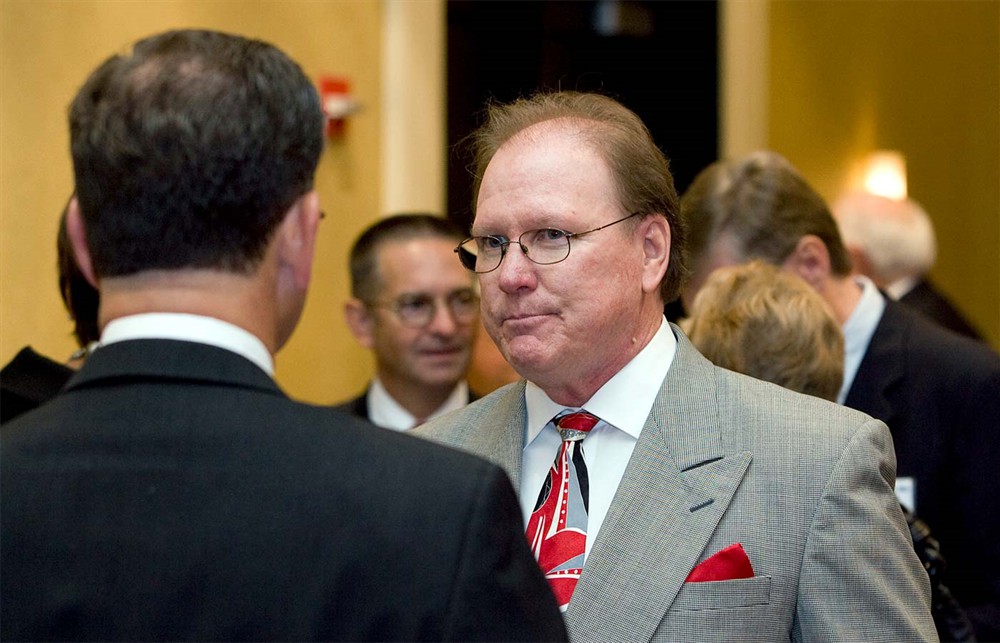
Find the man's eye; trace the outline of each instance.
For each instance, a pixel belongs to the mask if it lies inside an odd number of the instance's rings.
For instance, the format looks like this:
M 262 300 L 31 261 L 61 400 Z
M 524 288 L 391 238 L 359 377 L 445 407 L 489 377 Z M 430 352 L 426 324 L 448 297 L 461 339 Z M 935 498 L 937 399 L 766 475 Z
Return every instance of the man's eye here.
M 494 236 L 480 237 L 480 245 L 483 250 L 499 250 L 506 244 L 506 240 L 500 237 Z
M 521 241 L 530 246 L 537 246 L 541 247 L 550 246 L 561 246 L 566 238 L 567 233 L 563 230 L 550 228 L 534 230 L 526 233 Z
M 398 307 L 400 311 L 407 312 L 419 312 L 425 310 L 427 307 L 432 305 L 431 300 L 421 297 L 414 298 L 403 298 L 398 301 Z
M 476 302 L 476 296 L 474 292 L 470 290 L 462 290 L 454 293 L 449 297 L 450 301 L 456 304 L 472 304 Z

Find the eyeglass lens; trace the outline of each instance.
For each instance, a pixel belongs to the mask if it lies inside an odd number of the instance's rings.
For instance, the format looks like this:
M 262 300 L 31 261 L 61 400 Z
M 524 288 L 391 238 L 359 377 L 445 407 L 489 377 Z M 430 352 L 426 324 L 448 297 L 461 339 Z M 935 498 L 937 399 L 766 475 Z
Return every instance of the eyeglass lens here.
M 459 256 L 464 266 L 477 272 L 489 272 L 497 268 L 511 245 L 517 244 L 525 255 L 534 263 L 545 265 L 561 262 L 568 257 L 570 250 L 570 236 L 564 231 L 552 228 L 544 228 L 523 232 L 517 241 L 507 241 L 499 237 L 489 236 L 469 239 L 459 246 Z
M 393 303 L 391 307 L 396 313 L 401 322 L 409 326 L 420 327 L 427 325 L 432 321 L 438 310 L 438 301 L 435 297 L 425 294 L 403 295 Z M 444 298 L 444 302 L 452 317 L 457 323 L 469 323 L 474 319 L 478 311 L 478 298 L 471 288 L 452 292 Z
M 558 263 L 566 259 L 570 252 L 570 237 L 578 237 L 605 229 L 641 214 L 641 212 L 635 212 L 604 225 L 581 232 L 571 233 L 560 229 L 546 228 L 526 231 L 520 235 L 517 241 L 509 241 L 499 236 L 486 236 L 472 237 L 464 241 L 455 249 L 463 266 L 477 273 L 488 273 L 499 267 L 511 244 L 517 243 L 524 255 L 537 264 L 545 265 Z

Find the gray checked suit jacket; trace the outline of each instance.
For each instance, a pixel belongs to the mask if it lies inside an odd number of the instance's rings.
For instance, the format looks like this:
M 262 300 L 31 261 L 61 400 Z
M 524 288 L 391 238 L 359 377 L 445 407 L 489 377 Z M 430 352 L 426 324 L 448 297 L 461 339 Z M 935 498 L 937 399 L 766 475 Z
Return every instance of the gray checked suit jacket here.
M 715 367 L 700 354 L 677 327 L 678 349 L 591 552 L 565 616 L 572 640 L 579 641 L 906 641 L 938 639 L 929 613 L 929 581 L 916 556 L 893 490 L 895 460 L 891 438 L 885 424 L 859 412 Z M 484 456 L 504 467 L 518 488 L 526 423 L 523 381 L 503 387 L 480 401 L 419 428 L 419 434 Z M 695 565 L 735 542 L 743 545 L 754 569 L 755 578 L 686 584 L 684 580 Z

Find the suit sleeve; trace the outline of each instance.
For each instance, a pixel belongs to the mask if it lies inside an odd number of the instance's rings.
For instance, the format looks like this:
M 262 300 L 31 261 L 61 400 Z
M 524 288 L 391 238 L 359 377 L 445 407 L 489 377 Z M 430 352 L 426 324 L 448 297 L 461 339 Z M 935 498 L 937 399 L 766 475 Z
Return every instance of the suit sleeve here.
M 804 553 L 793 632 L 793 639 L 807 641 L 852 640 L 877 641 L 937 641 L 937 636 L 930 612 L 930 589 L 928 577 L 917 558 L 893 488 L 895 476 L 895 457 L 891 437 L 884 423 L 869 419 L 853 436 L 833 467 L 816 509 Z
M 567 641 L 567 633 L 554 598 L 529 548 L 522 530 L 522 521 L 516 498 L 508 478 L 499 467 L 488 465 L 479 493 L 470 510 L 456 577 L 448 610 L 444 640 L 482 641 Z

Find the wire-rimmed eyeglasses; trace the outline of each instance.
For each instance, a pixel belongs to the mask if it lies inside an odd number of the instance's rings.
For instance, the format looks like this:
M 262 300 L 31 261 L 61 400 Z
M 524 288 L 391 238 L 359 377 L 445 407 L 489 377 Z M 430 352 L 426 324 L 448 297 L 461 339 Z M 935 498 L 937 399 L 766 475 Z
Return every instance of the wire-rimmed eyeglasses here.
M 491 272 L 499 267 L 511 244 L 517 244 L 528 259 L 537 264 L 548 265 L 562 262 L 569 256 L 571 248 L 570 239 L 607 228 L 641 214 L 639 211 L 604 225 L 582 232 L 574 233 L 555 228 L 544 228 L 525 231 L 516 240 L 509 240 L 504 237 L 495 235 L 470 237 L 454 249 L 464 267 L 480 274 Z
M 392 301 L 386 302 L 370 302 L 368 306 L 385 308 L 393 312 L 402 325 L 413 328 L 422 328 L 430 324 L 437 314 L 439 301 L 445 306 L 457 324 L 468 324 L 474 321 L 479 311 L 479 298 L 473 289 L 461 289 L 452 292 L 442 298 L 423 293 L 405 294 Z

